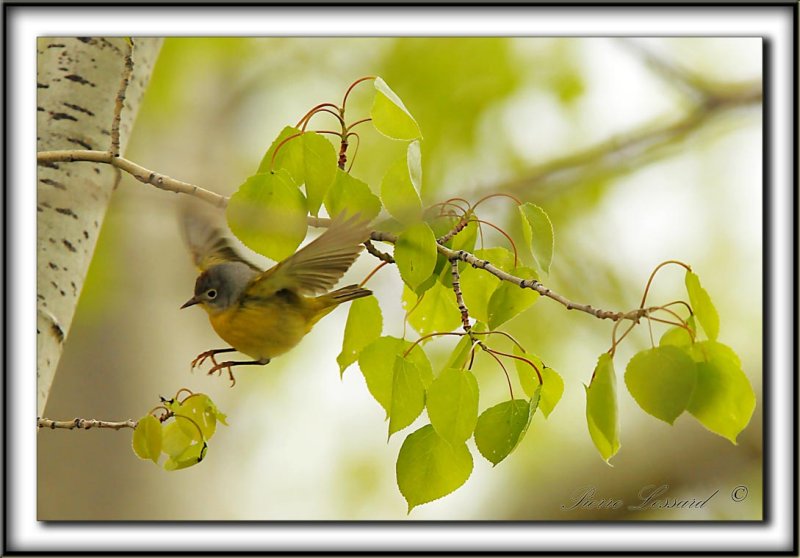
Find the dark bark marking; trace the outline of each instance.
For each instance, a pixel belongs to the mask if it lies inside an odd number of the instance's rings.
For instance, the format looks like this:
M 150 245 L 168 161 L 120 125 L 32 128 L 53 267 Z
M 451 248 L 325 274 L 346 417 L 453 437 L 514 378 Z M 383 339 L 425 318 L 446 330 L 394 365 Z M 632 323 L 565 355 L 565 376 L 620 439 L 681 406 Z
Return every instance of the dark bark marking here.
M 79 139 L 75 138 L 67 138 L 67 140 L 71 143 L 79 145 L 85 149 L 90 151 L 93 147 L 89 144 Z
M 52 322 L 51 326 L 51 330 L 53 333 L 57 338 L 60 343 L 63 343 L 64 339 L 64 332 L 62 328 L 57 324 Z M 48 360 L 48 366 L 50 363 L 49 358 Z
M 64 113 L 51 113 L 51 118 L 54 120 L 67 120 L 76 121 L 77 123 L 77 118 L 76 118 L 71 115 Z
M 77 252 L 77 251 L 73 244 L 67 240 L 63 238 L 62 242 L 65 247 L 72 252 Z
M 93 112 L 81 106 L 75 104 L 64 102 L 63 101 L 63 105 L 74 110 L 84 113 L 90 116 L 94 116 Z
M 67 190 L 66 186 L 55 180 L 47 178 L 44 178 L 39 180 L 41 183 L 52 186 L 58 189 L 63 190 Z M 43 203 L 44 207 L 49 207 L 49 206 Z
M 64 78 L 77 83 L 84 85 L 89 85 L 92 87 L 96 87 L 95 84 L 76 74 L 71 74 L 64 76 Z
M 54 210 L 63 215 L 69 216 L 77 220 L 78 216 L 69 208 L 57 208 Z

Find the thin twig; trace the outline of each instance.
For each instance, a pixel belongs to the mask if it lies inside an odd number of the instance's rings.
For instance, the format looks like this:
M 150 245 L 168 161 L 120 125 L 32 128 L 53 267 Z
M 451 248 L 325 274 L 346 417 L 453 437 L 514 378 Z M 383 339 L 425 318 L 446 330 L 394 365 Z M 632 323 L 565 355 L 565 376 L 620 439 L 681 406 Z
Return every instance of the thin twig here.
M 461 315 L 462 326 L 465 332 L 469 333 L 472 327 L 469 320 L 469 313 L 464 301 L 460 285 L 460 275 L 458 267 L 459 261 L 458 259 L 451 259 L 452 288 L 456 298 L 456 302 Z
M 449 232 L 437 239 L 437 243 L 441 244 L 445 244 L 469 225 L 470 219 L 469 220 L 470 214 L 466 212 L 464 215 Z
M 135 429 L 138 423 L 137 421 L 129 420 L 116 422 L 91 419 L 76 418 L 71 420 L 53 420 L 45 418 L 37 418 L 37 428 L 64 429 L 82 429 L 87 430 L 93 428 L 104 428 L 118 430 L 125 428 Z
M 395 263 L 393 256 L 385 252 L 379 251 L 369 239 L 364 244 L 368 253 L 382 261 L 391 264 Z
M 140 181 L 166 191 L 194 196 L 217 207 L 225 207 L 228 202 L 228 198 L 195 185 L 177 180 L 150 170 L 122 157 L 114 157 L 111 152 L 84 150 L 64 150 L 62 151 L 46 151 L 37 153 L 37 163 L 44 164 L 59 162 L 86 162 L 105 163 L 124 171 Z
M 133 61 L 132 57 L 134 45 L 132 37 L 126 41 L 127 49 L 124 59 L 125 64 L 122 75 L 120 86 L 116 96 L 114 112 L 110 133 L 111 137 L 110 152 L 113 157 L 119 157 L 120 151 L 120 132 L 121 114 L 123 109 L 127 91 L 133 71 Z
M 662 262 L 652 271 L 650 276 L 647 281 L 640 305 L 640 308 L 643 308 L 646 301 L 647 296 L 649 292 L 650 287 L 655 276 L 660 269 L 667 265 L 672 264 L 678 265 L 684 267 L 688 272 L 692 271 L 691 267 L 683 262 L 676 260 L 667 260 Z
M 109 164 L 134 176 L 137 180 L 164 190 L 193 196 L 221 208 L 226 206 L 229 198 L 191 184 L 180 181 L 147 169 L 122 157 L 113 157 L 110 152 L 82 150 L 66 150 L 60 151 L 38 152 L 37 161 L 40 165 L 55 162 L 92 162 Z M 641 308 L 626 312 L 597 309 L 588 304 L 576 303 L 550 289 L 535 279 L 523 279 L 508 273 L 494 266 L 487 260 L 482 260 L 471 253 L 463 250 L 454 250 L 437 243 L 437 251 L 449 260 L 456 259 L 466 262 L 476 268 L 483 269 L 502 280 L 512 283 L 522 288 L 528 288 L 563 305 L 569 310 L 575 309 L 601 319 L 638 321 L 647 311 Z M 383 231 L 372 231 L 371 240 L 395 244 L 398 235 Z M 308 226 L 319 227 L 328 227 L 332 221 L 328 218 L 308 216 Z
M 513 391 L 509 374 L 505 366 L 497 355 L 495 350 L 489 348 L 482 343 L 477 344 L 486 352 L 495 359 L 503 371 L 506 378 L 509 390 L 510 395 L 510 399 L 514 399 Z
M 544 385 L 544 381 L 540 371 L 539 370 L 532 361 L 523 357 L 516 355 L 499 351 L 495 349 L 492 349 L 492 352 L 499 355 L 525 362 L 531 366 L 535 371 L 540 385 Z

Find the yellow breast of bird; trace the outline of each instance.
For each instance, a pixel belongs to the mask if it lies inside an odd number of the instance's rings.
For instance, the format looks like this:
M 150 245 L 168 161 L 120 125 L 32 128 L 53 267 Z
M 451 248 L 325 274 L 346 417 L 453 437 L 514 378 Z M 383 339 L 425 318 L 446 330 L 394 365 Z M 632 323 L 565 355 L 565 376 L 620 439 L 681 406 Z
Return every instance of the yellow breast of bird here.
M 275 295 L 265 298 L 246 298 L 241 302 L 221 312 L 208 315 L 212 326 L 219 336 L 239 352 L 246 354 L 256 360 L 269 359 L 284 353 L 296 346 L 309 331 L 314 322 L 314 299 L 294 295 L 290 297 Z

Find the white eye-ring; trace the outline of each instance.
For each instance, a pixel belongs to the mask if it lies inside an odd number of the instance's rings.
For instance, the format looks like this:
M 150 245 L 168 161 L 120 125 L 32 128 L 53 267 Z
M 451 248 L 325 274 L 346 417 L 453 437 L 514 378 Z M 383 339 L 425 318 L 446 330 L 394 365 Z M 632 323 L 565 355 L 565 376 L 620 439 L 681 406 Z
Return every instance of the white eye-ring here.
M 208 298 L 213 300 L 217 295 L 217 291 L 214 289 L 209 289 L 206 293 L 206 295 Z

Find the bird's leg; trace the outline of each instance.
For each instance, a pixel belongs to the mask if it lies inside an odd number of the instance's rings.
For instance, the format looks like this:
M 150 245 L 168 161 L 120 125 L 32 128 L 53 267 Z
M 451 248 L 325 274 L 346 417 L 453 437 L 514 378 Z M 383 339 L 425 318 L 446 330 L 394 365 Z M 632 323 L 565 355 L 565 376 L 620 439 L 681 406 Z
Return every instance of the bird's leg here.
M 206 351 L 200 354 L 192 361 L 191 366 L 191 370 L 201 365 L 209 358 L 215 366 L 218 364 L 215 358 L 216 354 L 228 352 L 233 352 L 236 350 L 233 348 L 227 348 L 225 349 L 215 349 Z
M 217 372 L 221 374 L 222 369 L 227 369 L 231 382 L 231 388 L 235 385 L 236 381 L 232 371 L 232 366 L 249 365 L 267 365 L 270 361 L 269 357 L 264 359 L 251 361 L 227 361 L 217 364 L 209 370 L 208 375 Z

